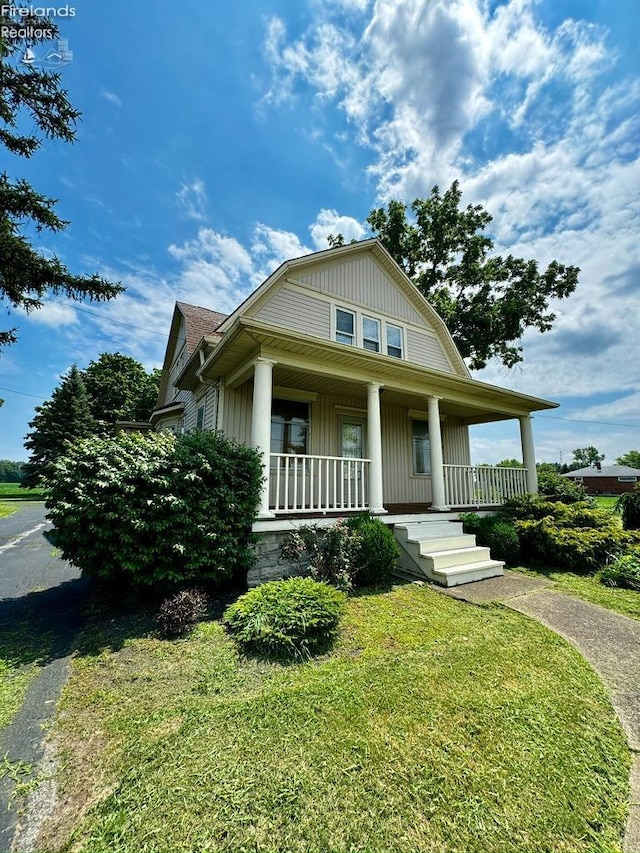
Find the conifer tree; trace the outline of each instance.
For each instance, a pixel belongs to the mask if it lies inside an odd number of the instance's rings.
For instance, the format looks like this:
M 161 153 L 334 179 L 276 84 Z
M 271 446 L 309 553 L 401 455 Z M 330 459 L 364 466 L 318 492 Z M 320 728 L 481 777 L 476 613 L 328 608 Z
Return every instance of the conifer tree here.
M 46 475 L 52 462 L 64 453 L 67 442 L 91 436 L 96 430 L 96 424 L 91 412 L 89 399 L 81 371 L 74 364 L 62 379 L 61 383 L 54 391 L 51 398 L 41 406 L 36 407 L 36 415 L 29 425 L 32 429 L 25 439 L 25 446 L 31 453 L 30 459 L 25 468 L 26 473 L 24 485 L 34 487 L 39 485 L 41 478 Z

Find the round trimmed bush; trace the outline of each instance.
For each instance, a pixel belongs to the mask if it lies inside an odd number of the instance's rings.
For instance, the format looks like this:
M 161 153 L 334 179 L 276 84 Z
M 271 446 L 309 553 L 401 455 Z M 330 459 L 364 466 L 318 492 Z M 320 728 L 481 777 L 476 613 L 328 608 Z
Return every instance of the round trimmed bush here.
M 347 522 L 348 528 L 357 531 L 355 559 L 354 557 L 356 586 L 363 586 L 383 583 L 390 578 L 395 568 L 400 552 L 399 547 L 392 530 L 378 519 L 364 515 L 350 518 Z
M 240 645 L 248 651 L 268 657 L 295 659 L 306 658 L 327 648 L 334 638 L 346 598 L 344 593 L 325 583 L 315 581 L 311 578 L 296 577 L 285 580 L 269 582 L 250 590 L 227 608 L 223 620 L 229 632 Z

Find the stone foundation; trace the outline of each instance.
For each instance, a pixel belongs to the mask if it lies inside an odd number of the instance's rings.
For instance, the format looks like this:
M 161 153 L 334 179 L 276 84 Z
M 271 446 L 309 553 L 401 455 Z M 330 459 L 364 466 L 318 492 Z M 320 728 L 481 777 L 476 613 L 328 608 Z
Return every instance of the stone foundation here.
M 280 546 L 284 538 L 289 534 L 285 531 L 278 532 L 258 534 L 258 541 L 256 545 L 256 558 L 254 566 L 249 571 L 247 577 L 247 586 L 251 588 L 266 582 L 286 578 L 300 574 L 299 568 L 296 563 L 280 559 Z

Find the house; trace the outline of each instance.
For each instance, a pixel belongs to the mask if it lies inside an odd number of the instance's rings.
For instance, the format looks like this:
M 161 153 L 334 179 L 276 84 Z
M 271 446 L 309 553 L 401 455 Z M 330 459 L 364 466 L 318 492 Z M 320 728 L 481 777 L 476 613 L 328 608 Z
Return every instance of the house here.
M 596 463 L 596 465 L 566 472 L 562 476 L 584 486 L 586 493 L 590 495 L 619 495 L 633 490 L 640 479 L 640 469 L 635 469 L 628 466 L 615 465 L 611 466 L 604 466 L 600 463 Z
M 452 510 L 497 506 L 515 494 L 538 491 L 530 413 L 555 407 L 554 403 L 473 380 L 444 323 L 376 238 L 286 261 L 229 316 L 179 302 L 175 307 L 164 364 L 158 406 L 150 419 L 156 430 L 215 429 L 261 451 L 265 462 L 265 479 L 255 531 L 266 535 L 290 529 L 296 519 L 323 516 L 328 518 L 367 509 L 395 526 L 397 534 L 404 523 L 405 544 L 419 541 L 424 531 L 415 527 L 436 518 L 440 525 L 456 517 Z M 470 460 L 469 425 L 509 419 L 519 420 L 524 469 L 473 467 Z M 424 547 L 406 560 L 408 568 L 419 562 Z M 458 533 L 461 529 L 445 525 L 447 533 Z

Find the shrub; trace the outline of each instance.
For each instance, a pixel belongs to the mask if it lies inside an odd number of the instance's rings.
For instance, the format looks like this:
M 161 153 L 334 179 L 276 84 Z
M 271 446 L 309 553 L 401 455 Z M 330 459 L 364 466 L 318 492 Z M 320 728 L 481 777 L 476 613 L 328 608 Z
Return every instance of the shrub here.
M 269 657 L 292 659 L 301 659 L 326 649 L 334 638 L 346 597 L 344 593 L 325 583 L 318 582 L 310 578 L 295 577 L 286 580 L 270 582 L 250 590 L 227 609 L 223 618 L 224 624 L 235 639 L 245 650 Z
M 377 519 L 367 513 L 344 520 L 340 518 L 334 525 L 323 527 L 305 525 L 288 535 L 281 546 L 281 558 L 296 561 L 302 572 L 317 580 L 328 583 L 346 592 L 352 591 L 353 587 L 384 582 L 391 574 L 400 552 L 393 532 Z
M 551 516 L 540 520 L 516 521 L 515 525 L 519 536 L 522 553 L 525 558 L 577 572 L 593 572 L 621 553 L 637 540 L 633 537 L 612 523 L 603 528 L 560 526 Z
M 627 588 L 640 592 L 640 551 L 636 550 L 635 551 L 621 556 L 603 569 L 600 575 L 601 582 L 609 586 Z
M 613 521 L 610 514 L 605 510 L 598 509 L 594 504 L 589 501 L 576 502 L 570 505 L 562 502 L 555 502 L 547 500 L 542 496 L 528 494 L 512 498 L 506 502 L 500 514 L 502 518 L 513 521 L 520 520 L 540 520 L 551 516 L 558 525 L 580 527 L 599 527 L 612 525 Z
M 355 581 L 357 586 L 380 584 L 386 582 L 393 572 L 401 552 L 393 531 L 378 519 L 366 514 L 349 518 L 346 525 L 356 533 L 356 550 L 354 559 L 355 567 Z
M 565 503 L 572 503 L 585 500 L 586 493 L 582 484 L 575 482 L 568 478 L 562 476 L 555 472 L 543 469 L 538 472 L 538 490 L 540 494 L 552 499 L 561 500 Z
M 495 559 L 502 560 L 510 565 L 515 565 L 519 562 L 520 554 L 520 545 L 517 531 L 513 523 L 498 516 L 480 516 L 475 513 L 467 513 L 460 516 L 464 524 L 465 532 L 475 534 L 477 543 L 490 548 L 491 556 Z
M 168 434 L 122 434 L 114 439 L 91 438 L 77 442 L 53 465 L 53 472 L 46 485 L 48 516 L 54 524 L 56 543 L 64 556 L 88 575 L 114 582 L 127 582 L 137 587 L 174 588 L 192 583 L 219 583 L 248 571 L 253 557 L 251 527 L 257 505 L 262 476 L 260 458 L 256 452 L 211 432 L 198 432 L 176 438 Z
M 625 530 L 636 530 L 640 529 L 640 483 L 634 487 L 633 491 L 622 494 L 618 499 L 614 507 L 615 511 L 621 514 L 623 526 Z
M 199 589 L 188 589 L 179 592 L 162 603 L 157 616 L 158 630 L 161 637 L 166 638 L 183 636 L 205 615 L 208 605 L 208 596 Z

